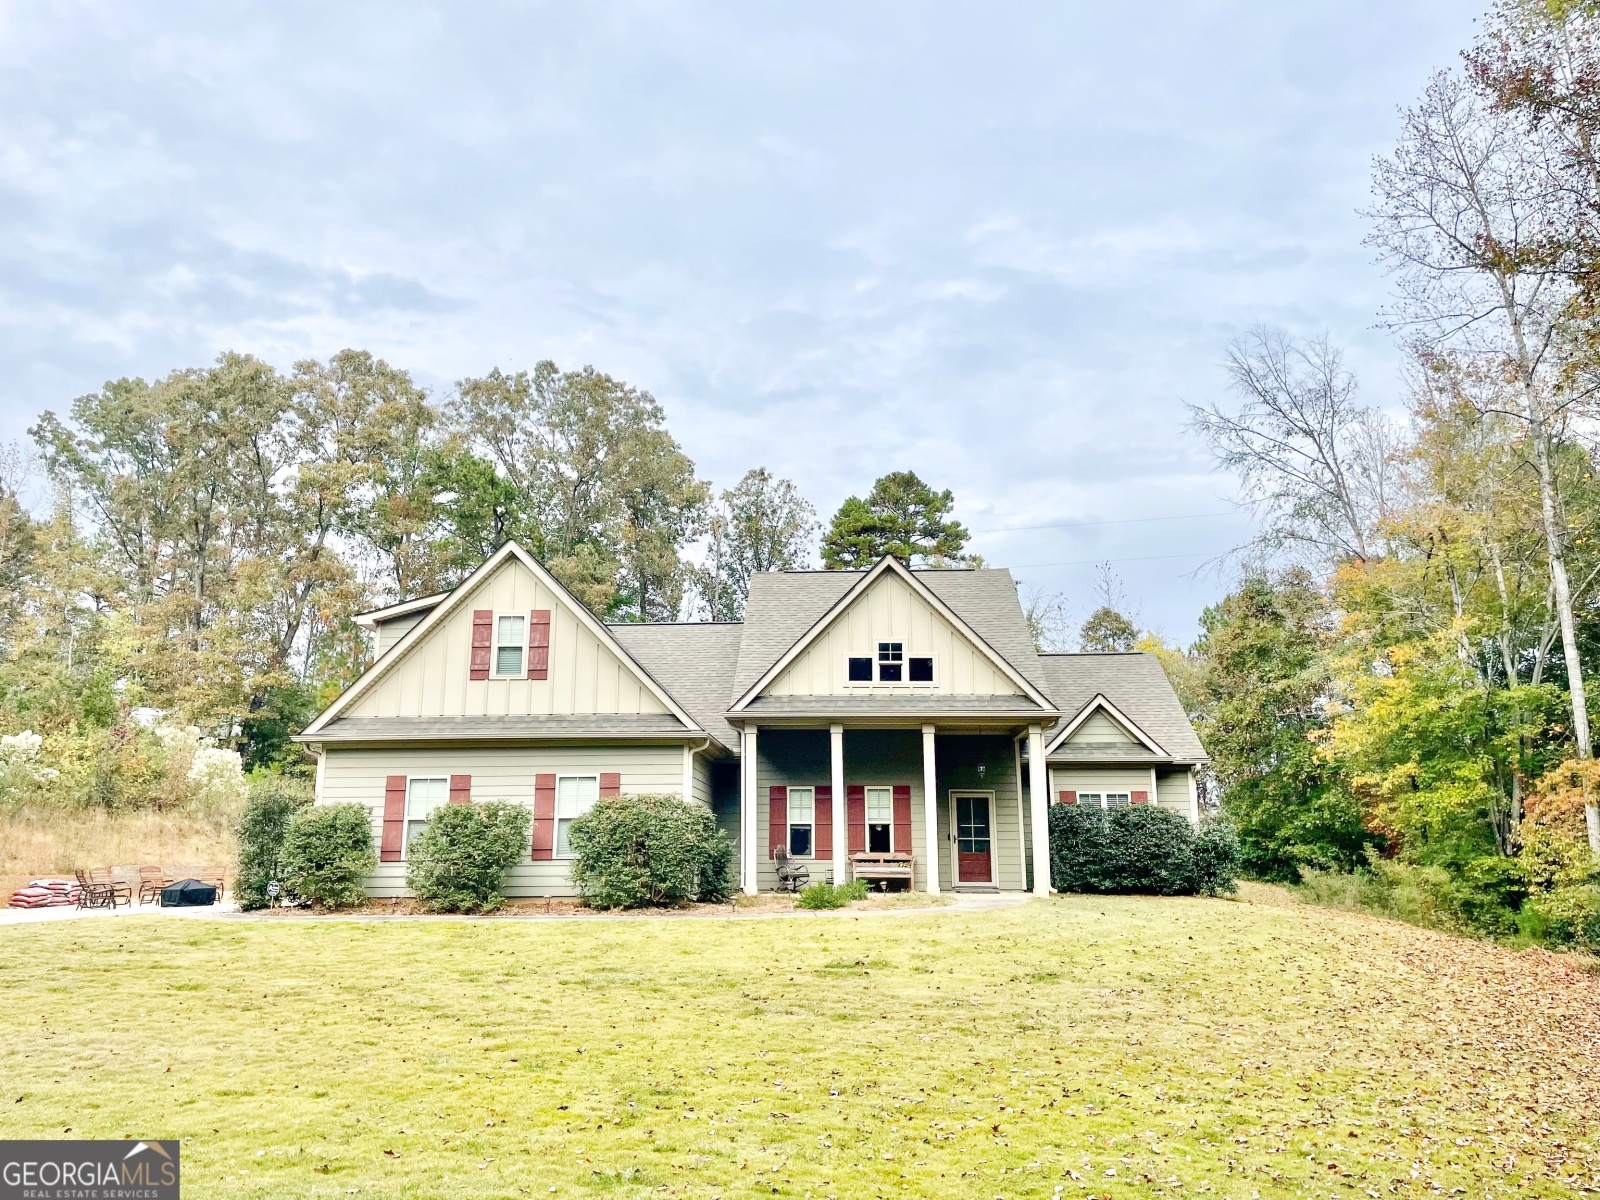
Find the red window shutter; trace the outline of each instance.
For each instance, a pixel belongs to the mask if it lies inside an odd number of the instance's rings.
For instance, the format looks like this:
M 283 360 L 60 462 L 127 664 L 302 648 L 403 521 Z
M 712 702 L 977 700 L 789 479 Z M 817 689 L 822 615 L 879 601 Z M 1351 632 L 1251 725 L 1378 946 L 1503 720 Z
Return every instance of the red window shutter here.
M 849 853 L 853 854 L 865 852 L 867 843 L 864 785 L 847 785 L 847 848 Z
M 471 799 L 471 776 L 466 774 L 451 775 L 449 781 L 449 804 L 462 804 L 469 803 Z
M 893 790 L 893 847 L 896 853 L 908 853 L 912 851 L 911 803 L 911 789 L 909 785 L 894 785 Z
M 833 850 L 832 793 L 831 786 L 819 786 L 815 788 L 814 817 L 814 851 L 817 856 L 831 856 Z
M 403 775 L 391 775 L 386 778 L 384 809 L 380 854 L 380 861 L 391 862 L 401 861 L 404 841 L 405 808 L 407 792 L 407 777 Z
M 531 856 L 533 860 L 551 860 L 553 856 L 555 825 L 555 808 L 556 776 L 552 774 L 537 774 L 535 780 L 535 797 Z
M 787 846 L 788 837 L 787 824 L 787 787 L 775 785 L 769 788 L 769 858 L 773 858 L 778 848 Z
M 1147 805 L 1150 801 L 1148 791 L 1132 791 L 1130 794 L 1130 801 L 1131 805 Z
M 1063 790 L 1058 793 L 1058 802 L 1063 805 L 1076 805 L 1078 802 L 1078 795 L 1076 790 Z
M 599 777 L 599 798 L 613 798 L 620 795 L 620 773 L 601 773 Z
M 548 678 L 551 622 L 551 610 L 532 610 L 530 619 L 528 645 L 528 670 L 527 675 L 528 679 L 543 680 Z
M 493 610 L 474 610 L 473 615 L 470 667 L 470 678 L 474 680 L 487 680 L 490 675 L 493 633 Z

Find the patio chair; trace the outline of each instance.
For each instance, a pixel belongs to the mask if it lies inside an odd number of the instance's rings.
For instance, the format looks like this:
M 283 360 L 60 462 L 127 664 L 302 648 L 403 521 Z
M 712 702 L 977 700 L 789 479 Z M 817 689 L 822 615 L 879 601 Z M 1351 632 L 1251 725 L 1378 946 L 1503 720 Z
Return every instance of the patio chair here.
M 131 906 L 133 902 L 133 889 L 127 884 L 116 879 L 110 867 L 89 868 L 89 880 L 96 885 L 109 890 L 110 896 L 110 907 L 115 908 L 119 901 Z
M 773 856 L 776 863 L 777 875 L 777 887 L 780 892 L 794 893 L 809 883 L 809 871 L 806 866 L 795 863 L 791 858 L 786 847 L 779 846 L 774 848 Z
M 75 876 L 78 886 L 77 908 L 84 909 L 106 907 L 114 907 L 115 894 L 110 885 L 93 880 L 82 868 L 75 869 Z
M 169 882 L 166 877 L 163 868 L 159 866 L 141 865 L 137 899 L 141 905 L 148 902 L 159 903 L 161 889 Z
M 217 890 L 217 899 L 221 900 L 225 891 L 227 869 L 226 864 L 218 864 L 206 865 L 196 877 L 202 882 L 214 886 Z

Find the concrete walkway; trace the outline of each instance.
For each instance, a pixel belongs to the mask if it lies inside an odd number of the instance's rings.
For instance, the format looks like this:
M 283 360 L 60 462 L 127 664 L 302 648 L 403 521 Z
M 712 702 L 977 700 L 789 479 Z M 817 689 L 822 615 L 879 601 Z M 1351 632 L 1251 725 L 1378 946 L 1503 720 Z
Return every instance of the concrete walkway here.
M 232 902 L 212 907 L 164 908 L 154 905 L 82 910 L 71 907 L 32 909 L 0 909 L 0 926 L 32 925 L 71 920 L 109 920 L 143 916 L 157 919 L 259 921 L 487 921 L 706 920 L 760 920 L 820 917 L 895 917 L 975 913 L 1014 908 L 1031 900 L 1029 893 L 952 893 L 948 897 L 951 903 L 924 907 L 900 907 L 852 910 L 741 911 L 733 907 L 677 912 L 529 914 L 493 914 L 485 916 L 366 913 L 336 913 L 298 917 L 240 912 Z

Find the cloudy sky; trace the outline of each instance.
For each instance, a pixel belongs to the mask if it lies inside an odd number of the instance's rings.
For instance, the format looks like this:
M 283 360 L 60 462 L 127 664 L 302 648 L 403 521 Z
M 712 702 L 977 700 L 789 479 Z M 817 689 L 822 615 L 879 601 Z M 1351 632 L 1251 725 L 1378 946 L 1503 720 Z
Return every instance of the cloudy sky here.
M 1484 0 L 1156 0 L 1145 4 L 981 2 L 471 3 L 0 3 L 0 438 L 23 439 L 34 416 L 120 375 L 154 376 L 240 349 L 281 365 L 359 345 L 410 369 L 435 391 L 493 366 L 592 365 L 655 393 L 703 476 L 725 486 L 756 464 L 792 477 L 825 515 L 884 471 L 908 468 L 953 491 L 981 553 L 1038 587 L 1064 590 L 1079 619 L 1093 604 L 1094 561 L 1109 559 L 1145 622 L 1180 640 L 1227 581 L 1193 568 L 1249 534 L 1183 419 L 1182 401 L 1217 397 L 1227 341 L 1258 320 L 1342 342 L 1371 403 L 1396 403 L 1396 356 L 1373 323 L 1387 284 L 1360 243 L 1370 157 L 1392 145 L 1400 106 L 1469 41 Z

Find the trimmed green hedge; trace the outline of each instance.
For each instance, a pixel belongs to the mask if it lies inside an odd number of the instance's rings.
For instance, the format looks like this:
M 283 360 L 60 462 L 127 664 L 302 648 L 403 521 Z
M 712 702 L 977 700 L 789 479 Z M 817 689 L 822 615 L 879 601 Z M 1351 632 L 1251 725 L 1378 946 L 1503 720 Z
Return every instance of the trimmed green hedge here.
M 687 803 L 676 794 L 604 797 L 588 812 L 574 821 L 570 831 L 573 882 L 584 901 L 592 907 L 609 909 L 724 900 L 730 893 L 728 870 L 734 848 L 718 828 L 713 813 L 701 804 Z
M 1221 821 L 1206 823 L 1198 833 L 1186 818 L 1176 812 L 1152 805 L 1106 810 L 1087 806 L 1051 805 L 1049 812 L 1052 887 L 1061 892 L 1100 893 L 1151 893 L 1159 895 L 1219 894 L 1233 891 L 1238 867 L 1238 844 L 1231 828 Z
M 532 814 L 525 805 L 500 802 L 450 804 L 435 810 L 424 828 L 407 849 L 407 883 L 412 892 L 433 911 L 450 912 L 492 911 L 504 904 L 503 885 L 507 872 L 528 854 Z
M 289 823 L 282 847 L 283 882 L 299 898 L 329 907 L 340 907 L 360 903 L 365 897 L 363 884 L 378 862 L 372 846 L 371 816 L 363 805 L 352 803 L 313 806 L 301 809 Z
M 275 775 L 252 783 L 251 795 L 237 828 L 237 867 L 233 893 L 241 908 L 247 911 L 267 907 L 275 901 L 267 889 L 272 881 L 280 884 L 279 900 L 293 899 L 293 894 L 284 886 L 283 848 L 290 823 L 296 814 L 312 802 L 311 786 L 301 781 Z

